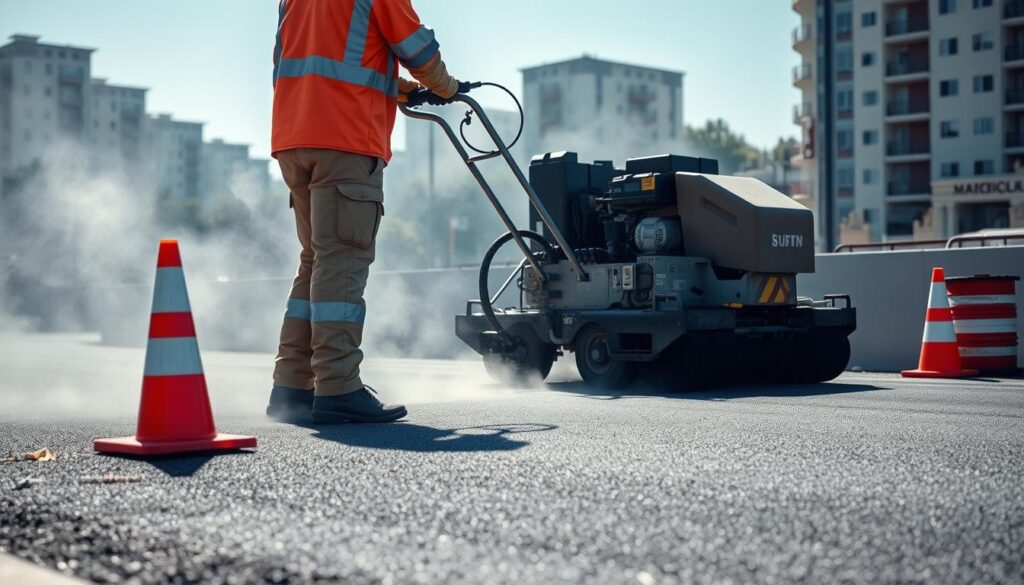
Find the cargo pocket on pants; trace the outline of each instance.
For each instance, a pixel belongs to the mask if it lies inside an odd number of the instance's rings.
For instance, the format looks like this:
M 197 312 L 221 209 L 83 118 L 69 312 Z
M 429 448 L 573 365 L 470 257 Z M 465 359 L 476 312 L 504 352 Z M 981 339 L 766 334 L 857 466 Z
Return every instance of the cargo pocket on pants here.
M 383 207 L 381 203 L 375 200 L 358 198 L 346 193 L 339 186 L 338 213 L 337 223 L 339 240 L 343 244 L 366 250 L 372 246 L 376 237 L 383 212 Z

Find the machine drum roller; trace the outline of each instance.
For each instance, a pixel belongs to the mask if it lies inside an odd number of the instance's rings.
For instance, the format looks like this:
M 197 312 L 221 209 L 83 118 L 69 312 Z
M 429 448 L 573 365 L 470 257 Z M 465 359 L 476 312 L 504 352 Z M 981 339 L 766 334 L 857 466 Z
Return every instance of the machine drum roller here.
M 466 314 L 456 316 L 456 335 L 483 357 L 488 371 L 501 382 L 516 386 L 544 380 L 556 359 L 570 351 L 586 384 L 607 388 L 624 388 L 639 377 L 670 390 L 684 390 L 740 381 L 804 384 L 831 381 L 847 367 L 850 355 L 849 336 L 856 328 L 856 312 L 848 295 L 830 295 L 819 301 L 797 297 L 797 273 L 814 272 L 814 223 L 811 211 L 756 179 L 718 175 L 717 160 L 671 155 L 629 159 L 621 170 L 609 162 L 581 163 L 572 151 L 534 156 L 527 179 L 479 104 L 463 92 L 448 101 L 467 105 L 495 144 L 492 152 L 469 146 L 478 154 L 470 155 L 444 117 L 417 109 L 425 97 L 416 96 L 400 108 L 405 115 L 439 124 L 508 229 L 489 249 L 480 268 L 480 299 L 467 302 Z M 479 161 L 502 157 L 530 200 L 530 231 L 518 229 L 479 170 Z M 503 244 L 514 242 L 523 256 L 501 286 L 492 291 L 488 283 L 493 258 Z

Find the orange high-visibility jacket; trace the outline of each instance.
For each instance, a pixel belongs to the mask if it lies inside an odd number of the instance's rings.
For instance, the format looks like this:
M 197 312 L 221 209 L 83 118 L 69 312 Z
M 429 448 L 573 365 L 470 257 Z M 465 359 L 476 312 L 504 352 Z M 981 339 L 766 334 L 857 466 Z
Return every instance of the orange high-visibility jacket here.
M 274 91 L 272 153 L 299 148 L 320 148 L 374 156 L 389 161 L 391 157 L 390 139 L 397 112 L 398 62 L 410 69 L 422 66 L 438 54 L 439 47 L 432 30 L 423 27 L 409 0 L 280 0 L 278 33 L 274 56 Z

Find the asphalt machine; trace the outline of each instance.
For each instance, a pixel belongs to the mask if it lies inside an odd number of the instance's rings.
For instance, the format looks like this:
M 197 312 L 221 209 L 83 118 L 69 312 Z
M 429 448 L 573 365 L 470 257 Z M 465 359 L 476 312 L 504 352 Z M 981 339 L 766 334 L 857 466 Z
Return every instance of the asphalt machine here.
M 846 369 L 850 355 L 849 335 L 856 329 L 856 312 L 848 295 L 828 295 L 818 300 L 797 296 L 797 274 L 815 271 L 813 220 L 811 211 L 757 179 L 719 175 L 716 160 L 673 155 L 629 159 L 621 170 L 609 162 L 581 163 L 572 151 L 534 156 L 527 179 L 482 107 L 467 93 L 484 85 L 506 88 L 490 83 L 462 83 L 458 94 L 447 101 L 425 90 L 416 90 L 400 109 L 406 116 L 439 124 L 509 231 L 489 246 L 480 266 L 479 299 L 468 301 L 465 314 L 455 316 L 456 336 L 481 355 L 489 373 L 504 383 L 519 385 L 547 377 L 555 360 L 570 351 L 586 384 L 606 388 L 623 388 L 639 378 L 669 388 L 682 390 L 725 383 L 749 381 L 791 384 L 813 384 L 833 379 Z M 480 161 L 503 158 L 529 198 L 532 230 L 518 230 L 479 169 Z M 512 242 L 524 257 L 494 292 L 487 278 L 499 249 Z M 443 117 L 421 108 L 424 103 L 439 106 L 457 103 L 469 106 L 458 135 Z M 475 116 L 495 145 L 493 150 L 479 150 L 466 140 L 465 127 Z M 513 282 L 519 290 L 519 306 L 500 308 L 494 305 Z

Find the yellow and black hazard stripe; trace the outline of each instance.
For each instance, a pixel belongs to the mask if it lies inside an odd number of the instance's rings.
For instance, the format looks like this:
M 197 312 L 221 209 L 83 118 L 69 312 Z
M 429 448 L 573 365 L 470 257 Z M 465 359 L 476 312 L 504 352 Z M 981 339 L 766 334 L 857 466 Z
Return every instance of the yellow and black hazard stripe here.
M 758 296 L 758 304 L 791 304 L 793 293 L 791 285 L 787 276 L 766 276 L 761 279 L 761 285 Z

